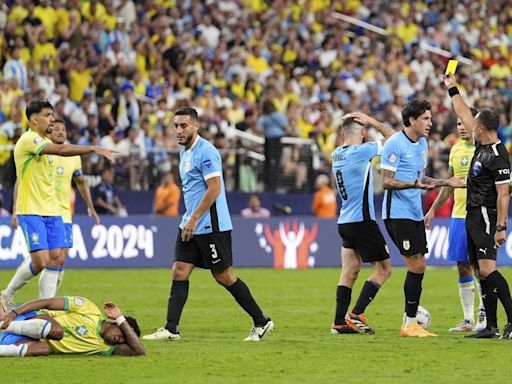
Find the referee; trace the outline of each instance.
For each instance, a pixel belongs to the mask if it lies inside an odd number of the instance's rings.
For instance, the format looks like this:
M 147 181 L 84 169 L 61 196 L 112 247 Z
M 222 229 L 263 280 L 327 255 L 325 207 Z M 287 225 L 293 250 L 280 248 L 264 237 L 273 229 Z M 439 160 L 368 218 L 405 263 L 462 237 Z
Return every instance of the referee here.
M 479 277 L 482 290 L 482 295 L 487 316 L 487 328 L 466 337 L 481 338 L 499 338 L 499 332 L 497 322 L 497 298 L 501 301 L 508 319 L 501 338 L 508 339 L 512 338 L 512 300 L 508 283 L 498 270 L 496 265 L 497 249 L 506 242 L 506 234 L 509 197 L 510 162 L 508 153 L 505 147 L 498 138 L 497 132 L 499 123 L 499 117 L 497 113 L 489 109 L 484 109 L 474 117 L 461 96 L 456 86 L 456 78 L 452 75 L 446 75 L 444 81 L 452 100 L 455 112 L 465 126 L 473 132 L 476 144 L 476 148 L 468 174 L 467 185 L 467 212 L 466 225 L 468 240 L 468 250 L 470 262 L 474 265 Z

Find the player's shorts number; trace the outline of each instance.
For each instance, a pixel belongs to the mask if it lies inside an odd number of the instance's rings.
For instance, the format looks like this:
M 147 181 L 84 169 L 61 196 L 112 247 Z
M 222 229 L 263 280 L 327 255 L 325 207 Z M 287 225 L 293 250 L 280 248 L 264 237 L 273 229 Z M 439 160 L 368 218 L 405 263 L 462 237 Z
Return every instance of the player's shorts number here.
M 339 192 L 341 197 L 343 200 L 347 200 L 349 198 L 348 197 L 344 183 L 341 171 L 339 170 L 337 170 L 335 175 L 336 177 L 336 182 L 337 188 Z
M 215 244 L 209 244 L 209 246 L 211 250 L 211 255 L 212 259 L 214 259 L 218 258 L 218 256 Z

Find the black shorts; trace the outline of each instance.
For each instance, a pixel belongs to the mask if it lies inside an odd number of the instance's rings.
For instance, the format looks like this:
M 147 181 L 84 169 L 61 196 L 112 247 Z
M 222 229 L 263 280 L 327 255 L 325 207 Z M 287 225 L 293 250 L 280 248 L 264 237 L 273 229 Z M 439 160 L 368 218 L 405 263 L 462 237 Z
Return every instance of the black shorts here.
M 478 267 L 478 259 L 486 259 L 497 260 L 497 250 L 494 246 L 494 236 L 496 229 L 497 212 L 496 209 L 480 207 L 469 210 L 466 217 L 467 241 L 469 260 L 470 264 Z
M 417 254 L 423 254 L 428 253 L 427 241 L 424 223 L 423 221 L 417 221 L 406 219 L 385 219 L 385 225 L 389 235 L 399 250 L 401 255 L 406 256 L 413 256 Z
M 338 231 L 343 240 L 342 243 L 344 248 L 353 249 L 359 254 L 363 262 L 370 262 L 381 261 L 389 258 L 389 251 L 382 234 L 376 222 L 372 220 L 354 223 L 338 224 Z
M 218 232 L 200 235 L 194 235 L 191 240 L 186 242 L 181 239 L 181 228 L 178 232 L 175 248 L 175 261 L 179 261 L 195 265 L 196 267 L 208 269 L 217 269 L 221 270 L 226 268 L 232 266 L 232 248 L 231 231 Z

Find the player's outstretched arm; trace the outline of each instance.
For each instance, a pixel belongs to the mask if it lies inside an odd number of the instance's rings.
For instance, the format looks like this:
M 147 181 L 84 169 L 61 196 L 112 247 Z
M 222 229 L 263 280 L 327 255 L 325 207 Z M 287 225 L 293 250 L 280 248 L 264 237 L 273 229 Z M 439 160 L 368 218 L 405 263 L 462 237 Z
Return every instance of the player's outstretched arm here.
M 433 178 L 426 176 L 424 176 L 422 181 L 423 183 L 432 185 L 435 187 L 441 187 L 448 186 L 454 188 L 466 188 L 466 184 L 463 176 L 453 176 L 448 179 L 439 179 Z
M 88 215 L 94 218 L 98 226 L 100 224 L 100 220 L 99 216 L 95 210 L 91 195 L 89 186 L 84 176 L 80 175 L 81 176 L 75 176 L 74 179 L 80 194 L 86 203 L 87 207 Z
M 59 298 L 55 298 L 35 300 L 26 303 L 20 306 L 15 308 L 1 316 L 0 317 L 0 323 L 3 322 L 0 327 L 0 329 L 6 329 L 9 324 L 18 316 L 29 312 L 43 309 L 58 310 L 64 310 L 65 304 L 65 299 L 61 297 Z
M 182 233 L 182 240 L 186 241 L 190 240 L 193 236 L 196 227 L 199 220 L 204 214 L 212 205 L 215 201 L 219 195 L 221 191 L 221 176 L 215 176 L 206 180 L 207 188 L 206 192 L 201 200 L 199 204 L 183 228 Z
M 418 179 L 413 182 L 404 182 L 394 179 L 395 172 L 386 169 L 382 169 L 382 185 L 384 189 L 391 190 L 401 190 L 405 189 L 418 188 Z
M 454 110 L 456 114 L 462 121 L 465 127 L 470 131 L 472 130 L 476 123 L 476 120 L 472 114 L 470 108 L 469 108 L 460 94 L 456 86 L 456 77 L 452 74 L 446 74 L 444 77 L 444 83 L 449 92 L 451 97 Z
M 123 332 L 126 342 L 121 344 L 117 345 L 113 352 L 113 355 L 134 356 L 138 356 L 145 355 L 145 349 L 137 335 L 126 320 L 121 311 L 113 301 L 104 303 L 105 314 L 109 319 L 114 320 L 119 326 Z
M 68 156 L 83 155 L 92 153 L 96 153 L 107 158 L 108 160 L 113 161 L 113 153 L 118 153 L 109 149 L 97 146 L 87 146 L 68 144 L 49 144 L 44 147 L 42 154 L 48 154 L 62 156 Z

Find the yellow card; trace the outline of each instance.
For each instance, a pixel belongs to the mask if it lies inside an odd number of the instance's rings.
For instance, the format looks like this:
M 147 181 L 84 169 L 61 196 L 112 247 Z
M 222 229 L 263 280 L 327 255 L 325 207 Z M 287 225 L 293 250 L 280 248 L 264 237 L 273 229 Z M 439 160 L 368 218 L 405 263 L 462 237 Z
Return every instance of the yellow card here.
M 458 61 L 456 60 L 449 60 L 449 61 L 446 68 L 445 74 L 455 74 L 458 65 Z

